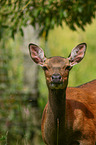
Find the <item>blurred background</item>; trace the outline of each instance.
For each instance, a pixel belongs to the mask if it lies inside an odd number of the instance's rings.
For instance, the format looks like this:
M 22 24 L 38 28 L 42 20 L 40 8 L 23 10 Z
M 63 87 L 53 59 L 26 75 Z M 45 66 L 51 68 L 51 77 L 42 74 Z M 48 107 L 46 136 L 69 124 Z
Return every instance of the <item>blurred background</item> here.
M 0 3 L 0 145 L 44 145 L 41 135 L 41 124 L 42 112 L 47 101 L 47 97 L 48 93 L 45 80 L 44 74 L 42 68 L 36 65 L 30 58 L 29 53 L 28 46 L 30 42 L 34 43 L 40 46 L 44 50 L 46 57 L 55 56 L 62 56 L 67 58 L 73 48 L 80 43 L 84 42 L 87 43 L 87 51 L 85 57 L 80 64 L 74 66 L 70 73 L 68 85 L 74 87 L 95 79 L 96 79 L 96 19 L 95 21 L 96 13 L 96 2 L 88 0 L 85 4 L 82 0 L 75 1 L 55 0 L 26 0 L 22 1 L 18 0 L 1 0 Z

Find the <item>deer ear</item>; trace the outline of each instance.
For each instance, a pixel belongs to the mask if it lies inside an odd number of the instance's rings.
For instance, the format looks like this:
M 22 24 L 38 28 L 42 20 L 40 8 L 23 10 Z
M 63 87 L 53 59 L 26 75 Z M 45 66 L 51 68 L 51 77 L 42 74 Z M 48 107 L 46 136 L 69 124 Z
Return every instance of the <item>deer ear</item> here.
M 44 63 L 44 62 L 46 59 L 44 55 L 44 51 L 36 45 L 31 43 L 29 45 L 29 49 L 30 55 L 33 61 L 38 64 L 42 66 Z
M 76 46 L 76 47 L 72 49 L 71 53 L 68 58 L 71 66 L 76 65 L 78 63 L 84 58 L 87 46 L 86 43 L 82 43 Z

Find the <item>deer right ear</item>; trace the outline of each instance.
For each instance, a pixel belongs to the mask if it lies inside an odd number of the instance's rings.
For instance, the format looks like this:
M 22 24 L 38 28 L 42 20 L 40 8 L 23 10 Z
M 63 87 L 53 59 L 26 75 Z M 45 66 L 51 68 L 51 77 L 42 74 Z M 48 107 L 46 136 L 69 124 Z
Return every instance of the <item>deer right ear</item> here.
M 36 45 L 32 43 L 29 44 L 29 49 L 30 55 L 33 61 L 38 64 L 42 66 L 43 65 L 45 60 L 46 60 L 46 57 L 44 55 L 44 51 Z
M 82 43 L 76 46 L 76 47 L 72 49 L 71 53 L 68 59 L 69 59 L 70 65 L 71 66 L 73 66 L 80 62 L 83 58 L 84 58 L 87 46 L 86 43 Z

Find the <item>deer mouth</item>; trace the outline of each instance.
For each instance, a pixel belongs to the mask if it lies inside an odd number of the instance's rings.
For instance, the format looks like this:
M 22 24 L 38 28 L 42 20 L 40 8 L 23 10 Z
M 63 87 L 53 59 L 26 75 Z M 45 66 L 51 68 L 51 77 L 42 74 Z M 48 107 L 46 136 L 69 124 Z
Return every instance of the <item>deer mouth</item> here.
M 53 83 L 53 80 L 50 84 L 50 88 L 55 89 L 62 89 L 63 85 L 63 82 L 58 81 L 54 81 Z
M 56 79 L 57 80 L 55 80 L 50 83 L 54 84 L 58 84 L 56 85 L 62 84 L 62 82 Z

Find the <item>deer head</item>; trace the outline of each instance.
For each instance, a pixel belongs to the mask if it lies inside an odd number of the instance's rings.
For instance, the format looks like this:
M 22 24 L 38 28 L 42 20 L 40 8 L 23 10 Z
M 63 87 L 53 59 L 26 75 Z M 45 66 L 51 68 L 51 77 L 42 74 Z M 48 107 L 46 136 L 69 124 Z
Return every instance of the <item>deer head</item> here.
M 45 73 L 46 80 L 48 88 L 51 89 L 63 89 L 67 87 L 68 79 L 69 72 L 73 66 L 80 62 L 84 57 L 86 50 L 86 45 L 87 47 L 86 43 L 82 43 L 78 45 L 74 48 L 72 49 L 71 53 L 68 58 L 66 58 L 58 56 L 47 58 L 45 57 L 44 52 L 41 48 L 36 45 L 31 43 L 30 45 L 29 43 L 29 47 L 30 55 L 31 57 L 34 62 L 42 67 Z

